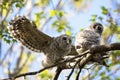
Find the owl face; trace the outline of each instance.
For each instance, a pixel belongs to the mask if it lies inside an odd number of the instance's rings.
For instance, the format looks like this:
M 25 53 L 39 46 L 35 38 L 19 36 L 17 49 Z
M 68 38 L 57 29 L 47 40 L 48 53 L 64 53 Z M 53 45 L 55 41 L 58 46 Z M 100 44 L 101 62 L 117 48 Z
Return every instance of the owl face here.
M 97 22 L 95 23 L 90 26 L 90 29 L 96 32 L 101 35 L 103 31 L 103 27 L 102 24 L 101 24 Z
M 60 48 L 65 49 L 69 49 L 71 46 L 72 41 L 71 37 L 65 34 L 64 34 L 60 36 L 59 36 L 57 41 L 59 45 Z

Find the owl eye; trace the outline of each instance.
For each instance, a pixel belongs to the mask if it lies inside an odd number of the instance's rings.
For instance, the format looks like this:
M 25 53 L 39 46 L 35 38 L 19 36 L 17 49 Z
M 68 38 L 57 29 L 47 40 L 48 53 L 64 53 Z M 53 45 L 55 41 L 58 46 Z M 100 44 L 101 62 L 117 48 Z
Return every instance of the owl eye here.
M 98 25 L 94 25 L 93 28 L 96 29 L 97 29 Z
M 92 27 L 97 30 L 101 30 L 101 26 L 100 25 L 96 25 Z
M 97 28 L 99 30 L 101 30 L 101 26 L 98 25 Z
M 82 47 L 80 46 L 76 46 L 76 49 L 80 49 Z
M 65 37 L 63 37 L 63 40 L 67 40 L 67 38 Z

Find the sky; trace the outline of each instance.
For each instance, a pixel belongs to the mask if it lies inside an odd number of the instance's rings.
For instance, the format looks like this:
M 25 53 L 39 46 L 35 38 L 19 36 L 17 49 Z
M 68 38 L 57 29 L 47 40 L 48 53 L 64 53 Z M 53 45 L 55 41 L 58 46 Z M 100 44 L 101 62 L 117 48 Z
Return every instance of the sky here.
M 93 0 L 93 1 L 87 9 L 82 11 L 83 12 L 75 13 L 74 15 L 74 11 L 72 11 L 69 7 L 68 8 L 66 4 L 65 6 L 65 10 L 69 12 L 70 13 L 72 13 L 66 16 L 69 17 L 69 25 L 72 26 L 72 31 L 73 35 L 74 35 L 81 30 L 79 29 L 85 27 L 83 28 L 87 28 L 91 23 L 90 20 L 92 15 L 96 14 L 100 16 L 103 16 L 101 12 L 101 6 L 106 6 L 104 7 L 109 8 L 113 7 L 110 5 L 112 4 L 110 0 Z M 65 32 L 60 33 L 56 32 L 56 29 L 52 29 L 54 28 L 50 26 L 50 23 L 46 25 L 42 31 L 47 34 L 51 36 L 57 36 L 64 33 Z M 36 62 L 33 62 L 31 66 L 31 70 L 29 71 L 35 71 L 40 69 L 41 67 L 42 66 L 37 64 L 39 64 L 39 60 L 40 61 L 44 58 L 42 54 L 41 56 L 42 56 L 41 58 L 37 57 L 37 60 Z M 4 41 L 3 43 L 3 47 L 2 45 L 3 49 L 2 47 L 2 53 L 5 53 L 7 48 L 9 47 L 9 44 L 6 44 Z M 65 79 L 66 71 L 64 71 L 62 75 L 61 74 L 59 80 L 63 80 L 64 77 Z M 0 68 L 0 77 L 5 77 L 4 73 L 3 75 L 4 71 L 4 69 L 3 71 L 1 67 Z M 20 46 L 18 44 L 14 49 L 15 54 L 17 50 L 15 49 Z M 24 15 L 26 9 L 23 9 L 22 13 L 20 14 Z M 36 11 L 34 12 L 32 12 L 31 18 L 33 18 L 33 17 L 32 15 L 37 11 L 35 10 L 32 11 Z M 53 0 L 54 4 L 56 4 L 56 1 L 58 0 Z M 7 20 L 10 21 L 12 17 L 11 17 Z M 17 56 L 13 56 L 17 58 L 19 56 L 15 55 Z M 38 54 L 36 54 L 36 56 L 40 55 Z M 16 11 L 15 9 L 14 11 Z M 14 60 L 13 58 L 12 60 Z M 100 80 L 99 78 L 98 80 Z M 13 15 L 14 17 L 14 14 Z
M 96 14 L 100 16 L 102 15 L 101 10 L 101 6 L 105 6 L 107 8 L 112 7 L 110 5 L 110 3 L 111 5 L 110 0 L 92 0 L 94 1 L 90 4 L 89 8 L 84 11 L 74 14 L 74 11 L 70 10 L 70 8 L 68 8 L 66 4 L 65 9 L 70 13 L 72 14 L 69 14 L 69 19 L 70 23 L 69 21 L 70 25 L 71 27 L 72 25 L 72 30 L 73 34 L 75 34 L 80 31 L 81 26 L 82 27 L 86 28 L 87 27 L 91 24 L 90 20 L 92 16 L 92 15 Z M 49 34 L 54 36 L 55 35 L 53 31 L 53 28 L 49 29 L 45 29 L 47 28 L 49 27 L 47 27 L 42 31 L 45 31 L 45 33 Z

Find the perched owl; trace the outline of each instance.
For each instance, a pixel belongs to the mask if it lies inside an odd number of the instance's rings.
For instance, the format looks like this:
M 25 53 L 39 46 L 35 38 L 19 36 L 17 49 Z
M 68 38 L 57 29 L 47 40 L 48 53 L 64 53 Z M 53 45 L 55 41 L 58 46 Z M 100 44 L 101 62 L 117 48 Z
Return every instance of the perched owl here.
M 54 64 L 64 58 L 64 56 L 65 56 L 71 52 L 72 44 L 71 46 L 72 41 L 71 37 L 65 34 L 59 36 L 54 38 L 55 37 L 51 37 L 45 34 L 37 29 L 35 24 L 31 22 L 24 16 L 23 17 L 19 16 L 20 17 L 17 17 L 13 20 L 10 22 L 9 29 L 11 35 L 18 40 L 25 46 L 33 51 L 38 52 L 43 52 L 45 54 L 46 58 L 46 59 L 42 61 L 44 62 L 42 62 L 44 67 L 46 67 Z
M 102 32 L 103 32 L 103 28 L 102 24 L 101 24 L 97 22 L 96 22 L 93 24 L 87 29 L 78 33 L 75 38 L 75 47 L 76 51 L 80 54 L 94 46 L 99 45 L 100 45 L 101 38 L 100 40 L 101 36 Z M 95 54 L 93 57 L 91 61 L 94 62 L 98 62 L 99 64 L 106 65 L 106 63 L 102 60 L 100 59 L 103 59 L 104 54 L 102 53 L 97 53 L 99 54 Z

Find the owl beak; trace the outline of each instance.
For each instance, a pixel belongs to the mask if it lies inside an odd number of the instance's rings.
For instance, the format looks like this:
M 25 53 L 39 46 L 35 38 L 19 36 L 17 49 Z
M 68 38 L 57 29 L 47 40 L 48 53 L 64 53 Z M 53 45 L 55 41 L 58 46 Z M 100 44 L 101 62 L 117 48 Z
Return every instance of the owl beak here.
M 69 42 L 71 41 L 67 40 L 67 44 L 71 43 Z

